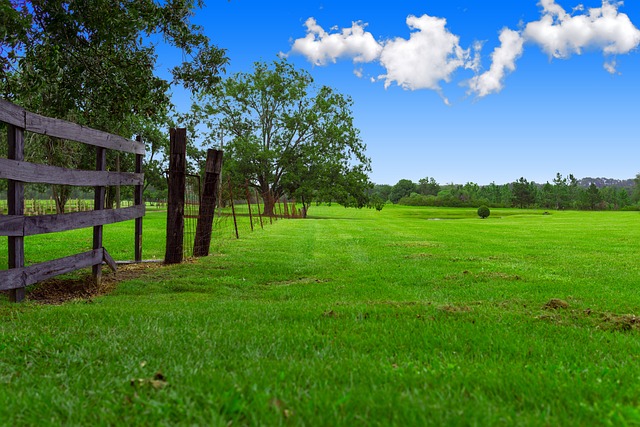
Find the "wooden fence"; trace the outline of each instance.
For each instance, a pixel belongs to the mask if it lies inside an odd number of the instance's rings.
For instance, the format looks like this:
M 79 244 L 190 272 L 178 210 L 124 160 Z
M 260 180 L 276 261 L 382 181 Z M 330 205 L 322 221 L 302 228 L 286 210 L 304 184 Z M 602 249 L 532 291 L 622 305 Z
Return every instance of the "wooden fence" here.
M 8 179 L 8 215 L 0 215 L 0 236 L 8 236 L 8 269 L 0 272 L 0 290 L 10 290 L 10 300 L 18 302 L 24 299 L 24 287 L 46 279 L 83 268 L 92 267 L 94 280 L 100 284 L 102 263 L 106 262 L 115 271 L 116 264 L 102 245 L 103 225 L 128 220 L 135 219 L 135 260 L 140 261 L 142 257 L 142 218 L 146 212 L 142 197 L 144 178 L 142 166 L 145 149 L 143 143 L 57 119 L 48 118 L 25 110 L 11 103 L 0 99 L 0 122 L 6 123 L 8 128 L 8 159 L 0 159 L 0 179 Z M 73 170 L 64 168 L 24 162 L 24 135 L 25 131 L 78 142 L 96 147 L 96 171 Z M 93 211 L 53 215 L 25 216 L 24 183 L 52 184 L 95 187 L 94 207 Z M 24 266 L 24 237 L 33 235 L 77 229 L 93 226 L 93 249 L 83 253 L 28 266 Z M 104 209 L 106 186 L 135 185 L 134 206 L 120 209 Z M 106 149 L 136 154 L 135 173 L 106 171 Z

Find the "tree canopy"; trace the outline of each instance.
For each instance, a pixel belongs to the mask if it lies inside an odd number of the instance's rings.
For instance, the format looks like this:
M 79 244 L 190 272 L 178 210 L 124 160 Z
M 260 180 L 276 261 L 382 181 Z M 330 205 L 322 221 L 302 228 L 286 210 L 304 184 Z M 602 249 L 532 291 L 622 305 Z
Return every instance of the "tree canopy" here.
M 622 180 L 602 178 L 585 178 L 578 180 L 571 174 L 564 178 L 559 172 L 551 183 L 538 184 L 523 177 L 511 183 L 500 185 L 493 183 L 485 186 L 470 182 L 463 185 L 457 184 L 440 185 L 432 179 L 428 180 L 441 190 L 435 196 L 423 186 L 427 179 L 420 180 L 420 185 L 406 179 L 401 179 L 393 187 L 388 185 L 374 185 L 370 195 L 404 205 L 421 206 L 472 207 L 485 205 L 489 207 L 535 207 L 547 209 L 575 209 L 592 210 L 615 209 L 639 209 L 640 191 L 640 174 L 633 180 Z M 396 200 L 398 194 L 405 194 L 400 199 Z
M 164 147 L 167 141 L 156 132 L 159 127 L 166 128 L 171 120 L 171 103 L 169 91 L 172 84 L 182 84 L 189 89 L 210 88 L 220 81 L 219 73 L 227 62 L 224 50 L 213 46 L 200 28 L 189 21 L 195 9 L 203 5 L 201 0 L 169 0 L 162 2 L 151 0 L 125 0 L 116 2 L 109 0 L 0 0 L 0 96 L 38 113 L 57 118 L 65 119 L 130 138 L 140 133 L 151 154 L 152 167 L 159 160 L 152 155 Z M 155 74 L 156 62 L 155 43 L 158 38 L 183 51 L 186 60 L 171 70 L 173 77 L 170 82 Z M 42 138 L 40 149 L 31 156 L 59 166 L 78 167 L 77 162 L 92 156 L 74 156 L 56 157 L 48 147 L 71 152 L 75 149 L 65 142 Z
M 326 86 L 316 87 L 311 76 L 307 72 L 295 68 L 285 59 L 278 59 L 270 63 L 258 62 L 254 64 L 253 72 L 236 74 L 228 78 L 213 91 L 200 93 L 201 108 L 215 133 L 211 139 L 215 139 L 221 129 L 228 140 L 225 150 L 225 170 L 241 184 L 248 180 L 250 185 L 258 189 L 265 201 L 265 215 L 273 214 L 274 201 L 285 195 L 303 202 L 305 213 L 311 201 L 335 201 L 348 206 L 364 207 L 368 199 L 370 161 L 365 154 L 365 147 L 353 122 L 352 99 Z

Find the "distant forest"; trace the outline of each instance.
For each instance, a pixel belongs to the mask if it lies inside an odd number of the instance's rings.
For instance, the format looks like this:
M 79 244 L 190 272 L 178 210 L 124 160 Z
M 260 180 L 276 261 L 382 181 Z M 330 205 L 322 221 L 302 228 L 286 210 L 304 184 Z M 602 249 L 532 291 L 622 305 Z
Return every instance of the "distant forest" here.
M 493 183 L 481 186 L 475 183 L 441 185 L 434 178 L 426 177 L 417 183 L 403 178 L 394 185 L 374 185 L 371 194 L 372 200 L 384 201 L 402 205 L 419 206 L 474 207 L 484 205 L 491 207 L 509 207 L 555 209 L 602 210 L 640 210 L 640 173 L 633 179 L 623 180 L 604 178 L 588 178 L 577 179 L 572 174 L 563 177 L 559 172 L 552 181 L 541 184 L 521 178 L 511 183 L 500 185 Z

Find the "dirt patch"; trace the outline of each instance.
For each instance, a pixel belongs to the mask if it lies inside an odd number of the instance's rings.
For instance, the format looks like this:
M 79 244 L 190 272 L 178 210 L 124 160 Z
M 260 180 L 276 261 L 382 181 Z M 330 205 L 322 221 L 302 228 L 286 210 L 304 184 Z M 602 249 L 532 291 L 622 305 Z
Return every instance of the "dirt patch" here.
M 329 281 L 328 279 L 308 278 L 300 278 L 291 280 L 272 282 L 268 282 L 263 285 L 268 286 L 288 286 L 300 284 L 317 284 L 328 283 Z
M 633 315 L 620 315 L 604 314 L 602 321 L 602 325 L 607 329 L 618 331 L 629 331 L 634 329 L 636 330 L 640 329 L 640 317 Z
M 118 283 L 122 281 L 138 278 L 150 270 L 155 269 L 162 268 L 164 264 L 158 263 L 143 263 L 139 264 L 122 265 L 118 267 L 117 273 L 103 270 L 102 283 L 98 286 L 94 283 L 91 274 L 75 279 L 51 279 L 38 284 L 26 294 L 26 299 L 32 301 L 44 304 L 61 304 L 73 300 L 85 300 L 89 302 L 95 297 L 107 294 L 114 290 Z
M 431 258 L 435 256 L 433 254 L 423 253 L 417 253 L 419 254 L 414 254 L 405 256 L 404 258 L 407 259 L 416 259 Z
M 523 279 L 520 276 L 501 272 L 489 272 L 473 273 L 465 269 L 462 273 L 446 275 L 444 278 L 446 280 L 459 280 L 465 278 L 470 277 L 474 280 L 481 281 L 495 280 L 514 281 L 519 281 Z
M 565 301 L 561 299 L 551 299 L 542 307 L 545 309 L 550 310 L 565 309 L 569 308 L 569 304 Z
M 384 246 L 391 247 L 398 247 L 415 248 L 434 247 L 438 247 L 442 246 L 438 243 L 425 241 L 415 241 L 411 242 L 401 242 L 391 243 Z
M 416 306 L 417 305 L 431 305 L 431 302 L 423 301 L 399 301 L 384 300 L 380 301 L 366 301 L 365 304 L 370 305 L 388 305 L 394 307 Z
M 473 308 L 466 306 L 462 306 L 446 305 L 438 308 L 441 310 L 450 313 L 454 313 L 471 312 Z

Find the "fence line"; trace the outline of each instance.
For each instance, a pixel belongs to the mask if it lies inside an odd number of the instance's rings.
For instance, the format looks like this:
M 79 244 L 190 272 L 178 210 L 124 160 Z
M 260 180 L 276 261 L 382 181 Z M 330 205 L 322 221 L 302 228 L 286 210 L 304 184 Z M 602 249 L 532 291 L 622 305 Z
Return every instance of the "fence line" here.
M 8 236 L 8 269 L 0 272 L 0 290 L 10 290 L 10 300 L 17 302 L 24 299 L 24 288 L 37 282 L 82 268 L 92 267 L 94 280 L 98 285 L 101 280 L 101 266 L 104 261 L 115 271 L 116 264 L 102 244 L 103 225 L 132 219 L 136 219 L 135 244 L 136 261 L 141 259 L 142 225 L 145 207 L 142 201 L 142 191 L 144 180 L 142 165 L 145 149 L 144 145 L 140 140 L 134 141 L 66 121 L 42 116 L 28 111 L 7 101 L 0 100 L 0 122 L 7 123 L 8 159 L 0 159 L 0 179 L 8 179 L 7 204 L 7 215 L 0 216 L 0 236 Z M 24 161 L 25 135 L 27 131 L 52 137 L 79 142 L 96 147 L 96 167 L 94 171 L 73 170 L 60 167 L 29 163 Z M 93 249 L 86 252 L 25 267 L 24 246 L 26 236 L 80 228 L 93 227 Z M 29 212 L 24 196 L 24 183 L 53 184 L 94 187 L 93 211 L 82 212 L 78 206 L 78 212 L 55 215 L 36 209 Z M 136 185 L 134 207 L 104 210 L 106 186 Z M 134 173 L 106 171 L 106 149 L 133 153 L 136 157 Z

